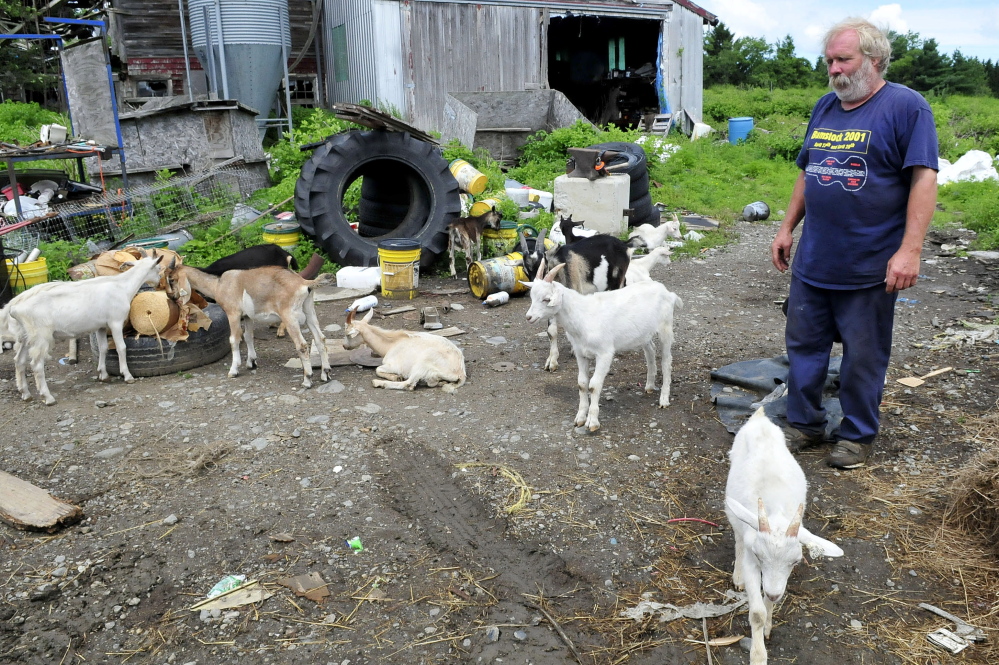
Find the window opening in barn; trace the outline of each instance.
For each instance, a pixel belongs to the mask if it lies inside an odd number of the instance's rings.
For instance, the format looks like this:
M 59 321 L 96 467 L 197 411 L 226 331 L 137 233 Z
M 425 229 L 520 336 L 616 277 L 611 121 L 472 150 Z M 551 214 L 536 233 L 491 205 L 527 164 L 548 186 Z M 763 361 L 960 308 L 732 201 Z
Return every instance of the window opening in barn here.
M 655 87 L 657 53 L 661 24 L 659 20 L 593 16 L 566 15 L 551 17 L 549 25 L 549 87 L 560 91 L 591 121 L 599 125 L 612 124 L 622 127 L 638 127 L 647 115 L 659 113 L 659 102 Z
M 347 55 L 347 45 L 346 24 L 341 24 L 332 28 L 332 40 L 333 60 L 334 78 L 336 82 L 343 82 L 349 80 L 349 73 Z
M 289 78 L 289 95 L 293 106 L 300 106 L 312 108 L 316 106 L 316 76 L 310 75 L 300 76 L 292 75 Z
M 165 97 L 172 96 L 172 82 L 168 79 L 164 80 L 135 80 L 136 97 Z

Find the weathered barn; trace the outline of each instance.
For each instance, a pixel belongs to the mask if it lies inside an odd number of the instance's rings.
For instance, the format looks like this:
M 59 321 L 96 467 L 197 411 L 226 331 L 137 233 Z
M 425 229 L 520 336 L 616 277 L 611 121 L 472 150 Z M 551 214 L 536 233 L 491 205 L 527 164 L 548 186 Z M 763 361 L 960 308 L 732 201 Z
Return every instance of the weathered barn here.
M 703 24 L 715 24 L 718 18 L 686 0 L 649 0 L 639 3 L 622 0 L 584 1 L 518 0 L 323 0 L 323 47 L 326 90 L 331 102 L 356 102 L 366 98 L 385 108 L 396 108 L 412 123 L 425 130 L 442 130 L 446 97 L 452 92 L 519 91 L 550 88 L 559 90 L 590 119 L 601 124 L 613 121 L 632 124 L 648 113 L 685 111 L 694 119 L 701 119 Z

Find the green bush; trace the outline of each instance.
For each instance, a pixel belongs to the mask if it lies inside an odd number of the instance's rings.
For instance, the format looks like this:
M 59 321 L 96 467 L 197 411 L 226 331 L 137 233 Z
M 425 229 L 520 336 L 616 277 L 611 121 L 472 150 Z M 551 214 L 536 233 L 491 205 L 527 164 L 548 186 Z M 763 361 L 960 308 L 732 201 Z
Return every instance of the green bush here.
M 973 246 L 980 249 L 993 249 L 999 247 L 999 182 L 992 180 L 953 183 L 940 187 L 938 193 L 938 208 L 943 209 L 935 214 L 934 220 L 936 224 L 959 225 L 974 230 L 979 234 Z

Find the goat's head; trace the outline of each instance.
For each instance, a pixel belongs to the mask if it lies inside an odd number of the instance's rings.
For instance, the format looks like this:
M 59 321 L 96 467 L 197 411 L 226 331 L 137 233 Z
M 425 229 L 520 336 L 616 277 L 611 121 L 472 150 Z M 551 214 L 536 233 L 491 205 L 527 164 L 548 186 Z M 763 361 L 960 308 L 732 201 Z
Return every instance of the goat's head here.
M 163 271 L 166 284 L 165 290 L 169 298 L 179 303 L 185 303 L 190 300 L 190 296 L 193 290 L 189 281 L 187 274 L 177 262 L 176 257 L 173 257 Z
M 547 233 L 547 229 L 542 229 L 534 243 L 534 248 L 532 252 L 528 247 L 526 237 L 522 232 L 518 232 L 520 248 L 523 259 L 523 263 L 525 271 L 528 276 L 535 274 L 543 267 L 545 256 L 545 238 Z
M 343 345 L 345 349 L 350 350 L 357 348 L 363 343 L 363 339 L 359 327 L 367 324 L 373 316 L 374 310 L 369 310 L 363 319 L 359 321 L 354 321 L 355 312 L 352 308 L 347 314 L 344 339 Z
M 790 523 L 785 515 L 774 515 L 772 520 L 767 514 L 761 497 L 758 501 L 758 512 L 755 516 L 749 509 L 733 499 L 726 499 L 726 505 L 738 519 L 751 527 L 744 535 L 744 544 L 746 554 L 755 558 L 761 572 L 763 593 L 773 602 L 779 601 L 785 593 L 788 579 L 793 569 L 802 559 L 802 543 L 799 537 L 804 506 L 800 504 Z
M 482 222 L 482 226 L 497 230 L 501 229 L 502 215 L 494 205 L 491 210 L 479 216 L 479 220 Z
M 531 305 L 525 316 L 531 324 L 539 320 L 552 318 L 562 308 L 562 297 L 565 287 L 554 281 L 555 276 L 563 269 L 565 264 L 560 264 L 544 275 L 544 263 L 542 262 L 534 281 L 530 283 L 522 282 L 530 288 Z

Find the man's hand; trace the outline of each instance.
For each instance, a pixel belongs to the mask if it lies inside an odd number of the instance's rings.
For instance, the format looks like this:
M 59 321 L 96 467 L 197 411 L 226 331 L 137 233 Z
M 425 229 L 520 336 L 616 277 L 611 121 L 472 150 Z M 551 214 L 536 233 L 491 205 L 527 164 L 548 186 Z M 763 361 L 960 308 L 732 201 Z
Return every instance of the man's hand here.
M 771 245 L 771 256 L 773 265 L 782 273 L 788 269 L 791 248 L 793 243 L 793 236 L 791 231 L 785 230 L 782 226 Z
M 903 248 L 897 251 L 888 262 L 886 276 L 886 292 L 891 293 L 901 291 L 914 286 L 918 278 L 920 263 L 920 251 Z

